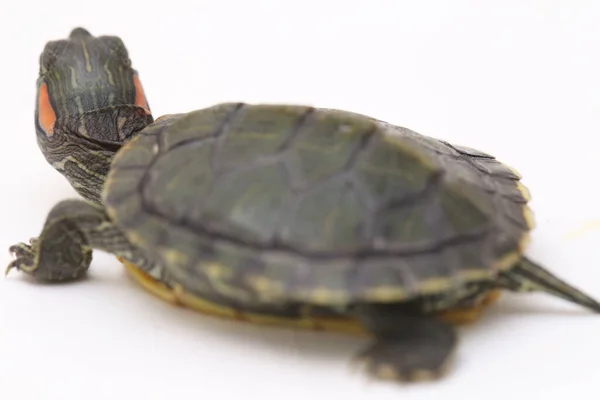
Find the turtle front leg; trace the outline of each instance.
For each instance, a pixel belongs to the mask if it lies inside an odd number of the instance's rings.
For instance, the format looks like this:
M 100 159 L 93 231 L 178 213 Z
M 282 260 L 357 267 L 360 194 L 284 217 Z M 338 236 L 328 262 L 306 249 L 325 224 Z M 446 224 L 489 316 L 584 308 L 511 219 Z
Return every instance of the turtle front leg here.
M 369 373 L 379 378 L 402 381 L 417 381 L 437 379 L 442 376 L 456 345 L 457 339 L 455 330 L 451 325 L 434 316 L 425 315 L 419 312 L 418 308 L 411 304 L 366 304 L 357 307 L 357 317 L 374 337 L 374 342 L 359 355 L 360 359 L 366 362 L 367 368 Z
M 48 216 L 40 236 L 31 240 L 29 244 L 23 243 L 16 244 L 8 249 L 17 257 L 8 266 L 7 273 L 12 269 L 18 269 L 42 281 L 65 281 L 72 280 L 82 277 L 88 269 L 92 259 L 92 248 L 112 253 L 134 262 L 139 265 L 144 265 L 143 259 L 122 233 L 110 220 L 103 207 L 89 202 L 78 200 L 65 200 L 54 206 Z

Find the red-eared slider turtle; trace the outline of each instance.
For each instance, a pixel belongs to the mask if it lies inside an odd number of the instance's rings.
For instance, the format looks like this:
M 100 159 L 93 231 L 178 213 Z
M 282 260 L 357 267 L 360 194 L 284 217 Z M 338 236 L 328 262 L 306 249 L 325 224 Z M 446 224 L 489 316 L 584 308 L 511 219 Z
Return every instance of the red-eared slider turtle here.
M 79 27 L 65 40 L 49 42 L 42 53 L 35 119 L 39 147 L 49 161 L 86 200 L 63 200 L 51 210 L 40 236 L 29 244 L 21 243 L 10 248 L 17 258 L 9 265 L 43 281 L 71 281 L 85 274 L 92 259 L 92 248 L 117 254 L 140 283 L 162 298 L 213 314 L 257 322 L 314 328 L 362 331 L 372 336 L 372 344 L 361 353 L 371 373 L 384 378 L 411 380 L 438 377 L 456 345 L 454 322 L 475 315 L 503 289 L 518 292 L 543 291 L 599 312 L 600 304 L 522 255 L 533 224 L 527 204 L 529 198 L 518 174 L 486 153 L 454 145 L 355 113 L 300 106 L 227 103 L 183 114 L 166 116 L 153 122 L 137 73 L 132 69 L 126 48 L 118 37 L 94 37 Z

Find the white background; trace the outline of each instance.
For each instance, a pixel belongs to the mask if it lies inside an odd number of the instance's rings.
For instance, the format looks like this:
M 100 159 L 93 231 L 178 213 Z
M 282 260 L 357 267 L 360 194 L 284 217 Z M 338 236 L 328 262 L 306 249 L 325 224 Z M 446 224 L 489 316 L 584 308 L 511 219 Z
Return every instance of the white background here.
M 38 234 L 49 209 L 59 200 L 76 195 L 64 179 L 45 162 L 35 142 L 33 113 L 38 57 L 46 41 L 66 37 L 73 27 L 82 25 L 95 34 L 121 35 L 141 76 L 154 115 L 187 111 L 229 101 L 309 104 L 364 113 L 427 134 L 490 152 L 518 169 L 532 192 L 537 224 L 529 254 L 572 283 L 600 298 L 600 224 L 580 232 L 574 238 L 567 235 L 600 218 L 598 137 L 600 133 L 600 10 L 599 2 L 566 0 L 468 1 L 275 1 L 151 2 L 54 0 L 3 4 L 0 20 L 1 199 L 0 264 L 9 263 L 8 246 Z M 121 265 L 112 257 L 97 252 L 88 280 L 72 284 L 51 286 L 34 284 L 18 272 L 0 280 L 0 400 L 41 399 L 399 399 L 528 399 L 538 395 L 548 398 L 598 399 L 600 374 L 600 317 L 543 295 L 506 295 L 477 325 L 461 330 L 461 345 L 451 373 L 441 382 L 403 386 L 371 380 L 348 366 L 351 358 L 363 341 L 334 335 L 271 329 L 218 320 L 173 307 L 149 295 L 127 278 Z

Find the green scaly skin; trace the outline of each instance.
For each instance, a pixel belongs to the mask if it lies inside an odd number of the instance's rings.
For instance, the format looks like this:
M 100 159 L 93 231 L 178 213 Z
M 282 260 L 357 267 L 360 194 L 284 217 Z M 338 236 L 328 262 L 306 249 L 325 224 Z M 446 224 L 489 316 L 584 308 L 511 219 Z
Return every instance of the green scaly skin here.
M 120 38 L 112 36 L 94 38 L 85 29 L 77 28 L 72 31 L 68 40 L 48 41 L 41 56 L 35 116 L 35 126 L 38 145 L 49 164 L 66 177 L 72 186 L 87 202 L 69 200 L 57 204 L 49 214 L 41 236 L 30 239 L 30 243 L 18 243 L 9 249 L 16 257 L 7 270 L 14 268 L 27 272 L 41 280 L 52 281 L 70 280 L 84 275 L 92 259 L 92 248 L 110 251 L 129 260 L 136 260 L 143 265 L 149 264 L 124 238 L 122 234 L 108 220 L 101 202 L 101 191 L 114 155 L 124 143 L 153 121 L 150 111 L 135 105 L 136 90 L 132 78 L 138 73 L 132 68 L 128 53 Z M 40 87 L 47 86 L 49 99 L 56 117 L 51 132 L 46 132 L 40 122 Z M 70 223 L 80 227 L 79 231 L 70 231 Z M 37 268 L 45 264 L 49 268 Z
M 147 271 L 155 271 L 152 276 L 159 277 L 162 269 L 150 261 L 128 241 L 123 233 L 110 219 L 101 201 L 101 192 L 114 155 L 125 143 L 153 121 L 148 109 L 136 105 L 136 90 L 133 80 L 135 74 L 122 41 L 116 37 L 94 37 L 80 27 L 73 31 L 68 39 L 48 43 L 42 55 L 38 89 L 45 83 L 56 118 L 50 135 L 39 122 L 40 109 L 36 109 L 36 129 L 39 146 L 49 163 L 67 178 L 71 184 L 85 200 L 64 200 L 51 209 L 39 238 L 32 239 L 29 244 L 20 243 L 9 248 L 16 256 L 7 269 L 19 269 L 39 280 L 52 282 L 74 280 L 86 274 L 92 259 L 92 248 L 115 254 Z M 360 355 L 368 360 L 368 370 L 382 378 L 421 380 L 440 376 L 456 345 L 456 334 L 454 328 L 431 315 L 423 312 L 427 299 L 419 299 L 399 304 L 357 304 L 346 311 L 357 319 L 375 336 L 373 343 Z M 599 312 L 599 303 L 555 277 L 541 267 L 524 258 L 516 267 L 501 276 L 495 286 L 518 292 L 544 291 Z

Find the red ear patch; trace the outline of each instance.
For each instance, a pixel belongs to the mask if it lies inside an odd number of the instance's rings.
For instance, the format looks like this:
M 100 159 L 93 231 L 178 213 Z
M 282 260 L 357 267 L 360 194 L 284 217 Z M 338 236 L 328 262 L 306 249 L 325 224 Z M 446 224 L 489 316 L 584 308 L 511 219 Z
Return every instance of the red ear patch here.
M 48 137 L 53 135 L 54 124 L 56 120 L 56 115 L 54 110 L 50 102 L 47 85 L 46 83 L 42 83 L 39 88 L 38 93 L 38 117 L 39 123 L 42 128 Z
M 141 82 L 137 74 L 133 74 L 133 81 L 136 93 L 135 96 L 135 105 L 141 107 L 145 110 L 148 115 L 150 114 L 150 110 L 146 98 Z

